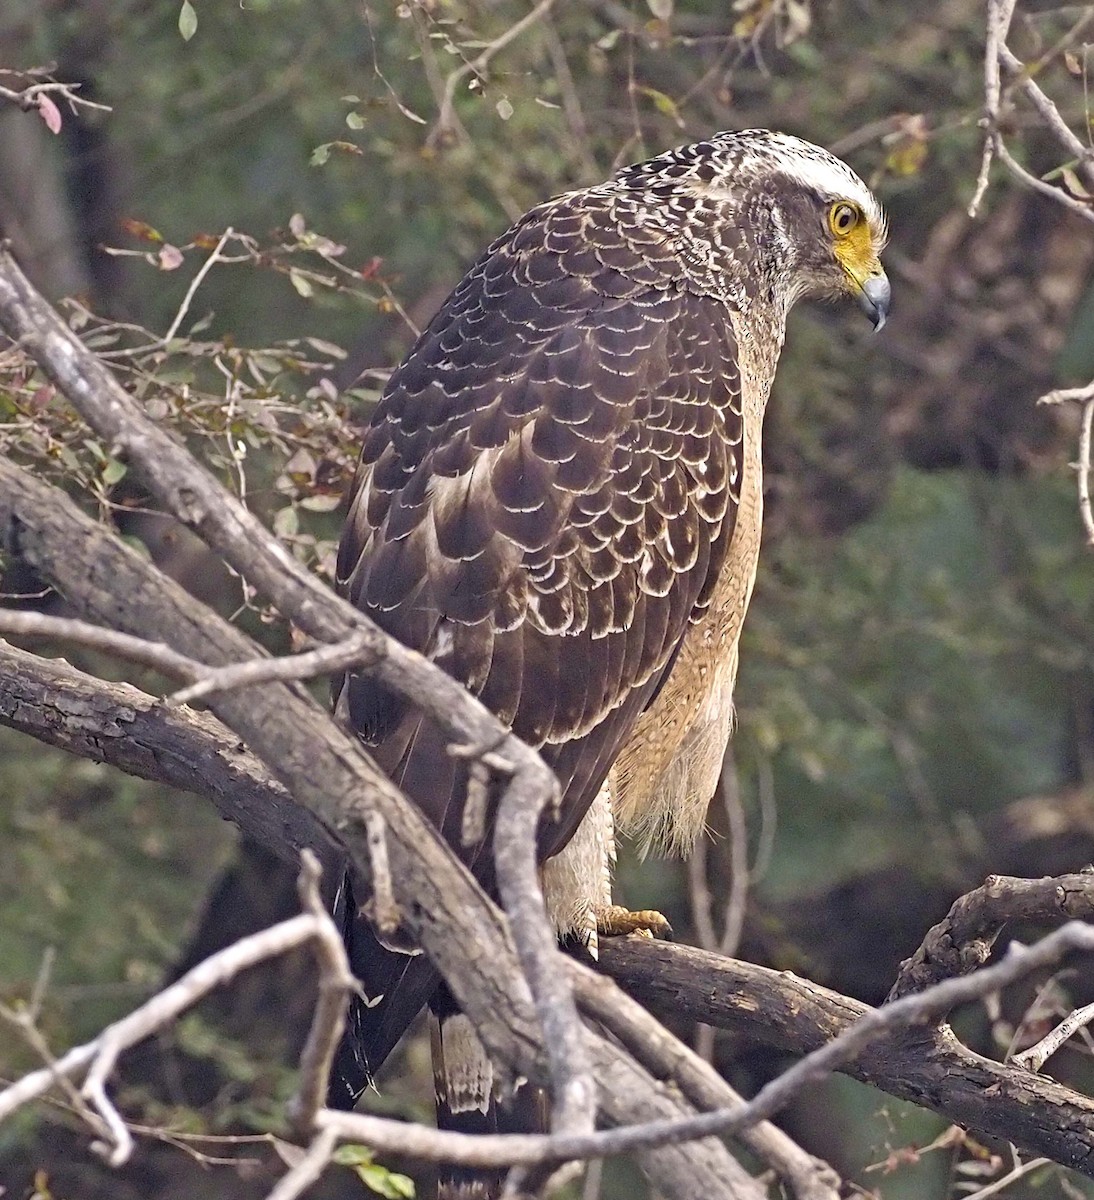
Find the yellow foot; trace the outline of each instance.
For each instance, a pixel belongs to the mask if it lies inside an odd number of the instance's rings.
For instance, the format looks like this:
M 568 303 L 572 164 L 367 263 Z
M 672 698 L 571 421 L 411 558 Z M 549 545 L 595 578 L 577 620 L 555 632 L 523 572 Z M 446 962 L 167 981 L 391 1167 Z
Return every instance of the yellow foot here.
M 596 925 L 597 933 L 602 936 L 621 936 L 632 933 L 638 933 L 646 937 L 667 936 L 672 935 L 672 927 L 664 915 L 655 910 L 632 911 L 620 905 L 611 905 L 596 911 Z

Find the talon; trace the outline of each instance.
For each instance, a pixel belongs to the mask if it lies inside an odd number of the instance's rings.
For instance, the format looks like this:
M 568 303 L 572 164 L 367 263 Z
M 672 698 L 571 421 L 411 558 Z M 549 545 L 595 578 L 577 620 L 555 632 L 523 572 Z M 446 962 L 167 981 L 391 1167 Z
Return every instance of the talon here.
M 652 938 L 657 936 L 670 937 L 672 933 L 671 925 L 664 915 L 655 910 L 632 911 L 620 905 L 611 905 L 597 912 L 597 933 L 603 936 L 622 936 L 633 933 Z

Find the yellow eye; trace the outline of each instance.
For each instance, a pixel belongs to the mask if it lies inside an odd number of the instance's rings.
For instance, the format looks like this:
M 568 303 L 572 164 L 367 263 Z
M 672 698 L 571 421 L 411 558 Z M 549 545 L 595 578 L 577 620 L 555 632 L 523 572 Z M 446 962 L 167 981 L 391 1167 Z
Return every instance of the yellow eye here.
M 861 218 L 861 212 L 857 207 L 845 202 L 837 202 L 831 206 L 828 216 L 830 229 L 835 236 L 841 238 L 850 234 L 857 226 Z

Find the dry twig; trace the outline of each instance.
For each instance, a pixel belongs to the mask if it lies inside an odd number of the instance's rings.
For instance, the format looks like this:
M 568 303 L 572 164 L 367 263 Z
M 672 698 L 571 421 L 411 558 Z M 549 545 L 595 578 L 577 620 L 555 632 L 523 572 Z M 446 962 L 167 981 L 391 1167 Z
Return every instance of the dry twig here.
M 1071 1036 L 1094 1021 L 1094 1004 L 1089 1004 L 1073 1011 L 1048 1034 L 1034 1045 L 1021 1052 L 1014 1054 L 1011 1058 L 1012 1062 L 1036 1072 L 1041 1070 L 1044 1064 Z

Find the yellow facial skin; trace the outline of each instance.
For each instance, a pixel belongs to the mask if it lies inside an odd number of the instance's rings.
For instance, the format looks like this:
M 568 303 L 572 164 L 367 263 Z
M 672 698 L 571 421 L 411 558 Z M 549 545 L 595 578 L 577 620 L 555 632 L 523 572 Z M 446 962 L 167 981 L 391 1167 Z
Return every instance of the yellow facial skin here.
M 890 289 L 888 281 L 879 259 L 879 251 L 868 223 L 857 206 L 847 202 L 835 202 L 828 211 L 828 223 L 833 239 L 834 254 L 849 280 L 848 291 L 856 296 L 861 306 L 872 319 L 877 331 L 884 325 L 888 312 Z

